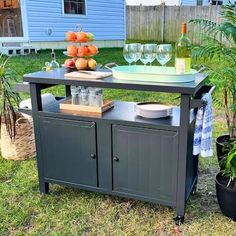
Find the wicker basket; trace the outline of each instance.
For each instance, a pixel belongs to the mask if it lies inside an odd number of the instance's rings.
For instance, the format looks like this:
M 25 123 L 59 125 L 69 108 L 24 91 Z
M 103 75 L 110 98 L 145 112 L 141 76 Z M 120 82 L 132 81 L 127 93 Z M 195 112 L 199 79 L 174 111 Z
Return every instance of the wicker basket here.
M 20 114 L 19 117 L 16 122 L 16 136 L 14 140 L 12 142 L 11 140 L 4 124 L 1 125 L 1 141 L 0 139 L 1 153 L 2 157 L 6 159 L 17 160 L 25 160 L 35 156 L 36 154 L 35 144 L 35 140 L 33 126 L 33 121 L 31 117 L 27 118 Z

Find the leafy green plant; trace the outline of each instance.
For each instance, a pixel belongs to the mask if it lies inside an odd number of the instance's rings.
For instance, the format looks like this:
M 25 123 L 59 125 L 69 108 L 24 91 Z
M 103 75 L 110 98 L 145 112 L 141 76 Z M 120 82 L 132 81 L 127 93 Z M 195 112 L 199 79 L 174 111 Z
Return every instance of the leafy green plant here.
M 203 19 L 197 19 L 189 21 L 199 26 L 202 31 L 203 38 L 203 42 L 200 46 L 193 48 L 193 57 L 199 62 L 207 68 L 207 71 L 210 76 L 210 80 L 212 84 L 216 85 L 216 87 L 223 96 L 224 97 L 218 97 L 215 99 L 217 103 L 220 107 L 224 107 L 225 117 L 229 133 L 232 138 L 236 138 L 236 48 L 235 50 L 236 42 L 236 7 L 229 2 L 229 4 L 222 6 L 220 13 L 223 22 L 219 24 L 215 22 L 209 20 Z
M 236 141 L 234 141 L 231 145 L 229 152 L 222 160 L 221 167 L 222 165 L 222 171 L 223 175 L 229 178 L 229 181 L 227 185 L 228 188 L 230 184 L 233 183 L 233 187 L 236 191 Z
M 8 132 L 11 139 L 14 139 L 16 132 L 16 124 L 17 116 L 16 112 L 15 107 L 19 105 L 20 99 L 19 94 L 14 91 L 13 87 L 13 83 L 17 81 L 16 79 L 17 77 L 15 73 L 8 67 L 8 58 L 7 58 L 2 55 L 0 55 L 0 106 L 0 129 L 3 122 L 6 126 L 7 132 Z

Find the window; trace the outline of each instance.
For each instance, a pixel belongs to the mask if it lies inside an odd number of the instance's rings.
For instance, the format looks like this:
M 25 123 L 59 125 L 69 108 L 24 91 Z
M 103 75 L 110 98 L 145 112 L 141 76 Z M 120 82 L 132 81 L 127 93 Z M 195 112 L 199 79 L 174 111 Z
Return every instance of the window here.
M 210 0 L 210 4 L 213 5 L 223 5 L 223 1 L 221 0 Z
M 4 1 L 0 1 L 0 37 L 23 37 L 23 33 L 22 22 L 21 12 L 20 1 L 18 0 L 2 0 Z
M 202 6 L 203 4 L 203 0 L 197 0 L 197 6 Z
M 85 2 L 85 0 L 64 0 L 64 14 L 77 15 L 86 15 Z

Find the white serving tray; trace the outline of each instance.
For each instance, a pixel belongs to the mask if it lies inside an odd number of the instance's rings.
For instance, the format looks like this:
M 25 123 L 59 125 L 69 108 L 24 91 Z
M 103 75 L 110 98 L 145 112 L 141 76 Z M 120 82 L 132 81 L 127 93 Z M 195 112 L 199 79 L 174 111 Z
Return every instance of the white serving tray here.
M 112 68 L 113 76 L 115 78 L 119 80 L 127 80 L 140 81 L 144 81 L 166 83 L 183 83 L 195 81 L 196 73 L 197 75 L 198 71 L 191 69 L 189 73 L 181 74 L 177 74 L 175 71 L 175 67 L 171 67 L 151 66 L 147 65 L 146 67 L 141 65 L 134 65 L 130 66 L 117 66 Z

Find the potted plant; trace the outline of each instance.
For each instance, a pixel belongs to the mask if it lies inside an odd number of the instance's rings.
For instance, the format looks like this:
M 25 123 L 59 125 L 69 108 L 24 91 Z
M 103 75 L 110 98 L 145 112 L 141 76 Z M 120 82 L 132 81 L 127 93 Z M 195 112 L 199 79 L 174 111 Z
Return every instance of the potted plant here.
M 230 3 L 221 7 L 220 14 L 223 22 L 219 24 L 209 20 L 199 19 L 189 21 L 200 26 L 203 36 L 203 42 L 200 46 L 193 48 L 193 57 L 199 62 L 206 67 L 211 83 L 215 85 L 218 92 L 214 102 L 224 109 L 225 118 L 228 129 L 228 134 L 226 135 L 219 136 L 216 141 L 217 149 L 217 155 L 219 159 L 225 154 L 227 149 L 223 147 L 229 145 L 236 137 L 236 65 L 236 51 L 235 47 L 236 41 L 236 6 Z
M 8 63 L 8 58 L 7 58 L 2 55 L 0 55 L 0 98 L 1 96 L 0 105 L 0 128 L 4 124 L 11 140 L 15 139 L 16 129 L 16 124 L 17 116 L 15 107 L 18 107 L 20 99 L 19 94 L 14 91 L 13 87 L 13 83 L 16 82 L 16 76 L 13 72 L 8 66 L 7 61 Z
M 220 208 L 223 214 L 231 218 L 235 221 L 236 221 L 236 142 L 235 140 L 232 144 L 228 154 L 223 157 L 221 161 L 221 166 L 222 170 L 216 175 L 216 191 L 218 202 L 220 206 Z
M 8 58 L 4 56 L 0 55 L 0 131 L 1 137 L 0 144 L 2 157 L 7 158 L 5 159 L 23 160 L 35 155 L 35 149 L 33 127 L 33 123 L 31 118 L 31 120 L 22 116 L 22 114 L 17 111 L 20 100 L 19 94 L 15 91 L 13 87 L 17 77 L 13 70 L 9 67 L 8 62 Z

